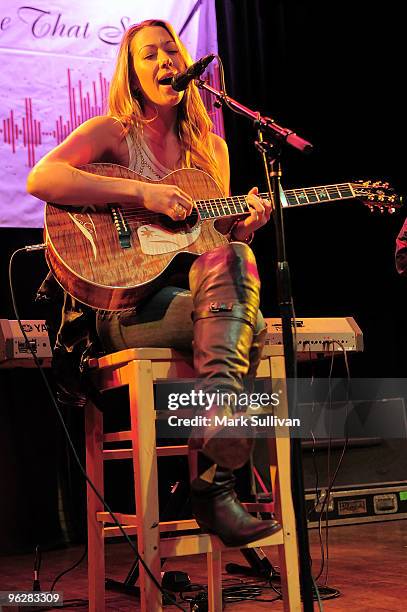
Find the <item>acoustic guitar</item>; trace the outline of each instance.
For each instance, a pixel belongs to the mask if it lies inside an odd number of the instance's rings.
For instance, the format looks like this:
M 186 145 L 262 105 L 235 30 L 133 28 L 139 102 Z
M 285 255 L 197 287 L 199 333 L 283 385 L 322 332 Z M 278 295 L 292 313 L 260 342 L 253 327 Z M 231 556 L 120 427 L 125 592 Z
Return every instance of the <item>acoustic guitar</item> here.
M 195 257 L 227 242 L 227 237 L 217 229 L 220 219 L 237 220 L 250 214 L 246 196 L 223 197 L 215 181 L 206 173 L 197 169 L 179 169 L 156 182 L 177 185 L 191 196 L 195 203 L 192 214 L 183 222 L 174 222 L 169 217 L 132 204 L 110 203 L 93 213 L 90 206 L 78 207 L 47 203 L 45 207 L 45 236 L 47 262 L 56 279 L 67 292 L 83 303 L 92 307 L 109 310 L 119 310 L 133 307 L 141 300 L 167 282 L 176 271 L 188 269 Z M 400 201 L 387 183 L 347 183 L 283 191 L 283 205 L 290 207 L 358 198 L 370 207 L 393 212 L 400 205 Z M 80 169 L 99 175 L 149 182 L 149 180 L 124 167 L 113 164 L 99 163 L 84 166 Z M 268 194 L 259 194 L 264 199 Z

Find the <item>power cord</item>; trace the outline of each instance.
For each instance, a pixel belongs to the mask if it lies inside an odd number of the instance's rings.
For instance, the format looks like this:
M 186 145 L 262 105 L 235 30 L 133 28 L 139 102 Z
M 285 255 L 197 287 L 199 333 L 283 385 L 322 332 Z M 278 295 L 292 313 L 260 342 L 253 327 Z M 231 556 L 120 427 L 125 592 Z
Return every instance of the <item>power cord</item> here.
M 237 579 L 238 584 L 233 584 L 222 589 L 222 601 L 224 605 L 244 601 L 252 601 L 266 603 L 271 603 L 282 599 L 282 594 L 281 589 L 276 587 L 273 583 L 275 577 L 269 580 L 263 580 L 247 582 L 241 579 Z M 196 584 L 192 584 L 180 594 L 182 601 L 190 604 L 190 611 L 199 612 L 207 612 L 208 608 L 208 594 L 207 589 L 204 585 Z M 314 600 L 318 601 L 319 610 L 322 611 L 322 601 L 339 597 L 340 593 L 337 589 L 333 589 L 329 587 L 317 587 L 314 581 Z M 274 597 L 263 597 L 263 592 L 268 590 L 272 591 L 277 595 Z
M 244 601 L 265 601 L 270 602 L 275 601 L 281 598 L 281 593 L 276 590 L 273 586 L 262 582 L 245 582 L 239 579 L 237 584 L 222 588 L 222 601 L 224 605 Z M 208 592 L 206 586 L 198 584 L 192 584 L 180 594 L 181 600 L 190 604 L 190 611 L 203 612 L 208 610 Z M 277 592 L 278 596 L 272 599 L 259 599 L 264 589 L 271 589 Z M 192 595 L 185 595 L 190 592 Z
M 329 478 L 328 484 L 324 498 L 321 505 L 318 523 L 318 528 L 321 550 L 321 565 L 316 580 L 319 580 L 325 569 L 325 579 L 324 584 L 326 585 L 328 580 L 329 562 L 329 523 L 328 514 L 329 502 L 332 490 L 344 458 L 348 445 L 348 432 L 346 428 L 344 444 L 336 467 L 332 478 L 330 474 L 331 445 L 332 441 L 331 437 L 329 438 L 328 453 L 328 462 L 327 471 Z M 350 395 L 350 382 L 351 378 L 349 365 L 345 348 L 343 344 L 339 341 L 332 341 L 332 344 L 338 344 L 343 353 L 347 377 L 346 417 L 348 412 L 348 407 Z M 332 397 L 331 384 L 333 368 L 335 353 L 332 351 L 329 375 L 329 405 L 332 406 Z M 325 540 L 326 560 L 322 541 L 322 522 L 325 510 Z M 318 499 L 317 504 L 322 500 Z M 347 425 L 347 418 L 345 422 Z
M 172 595 L 163 589 L 139 554 L 137 550 L 115 515 L 103 497 L 88 476 L 80 460 L 55 397 L 39 360 L 31 345 L 23 326 L 19 315 L 15 297 L 12 279 L 12 267 L 14 259 L 17 254 L 47 249 L 45 242 L 40 244 L 31 245 L 17 249 L 12 254 L 9 261 L 9 283 L 10 291 L 14 313 L 25 341 L 27 347 L 30 351 L 37 367 L 40 373 L 52 403 L 57 413 L 59 419 L 76 462 L 84 478 L 106 510 L 112 518 L 114 523 L 119 529 L 139 561 L 154 584 L 161 593 L 165 597 L 174 605 L 183 612 L 187 612 L 183 607 L 179 605 Z
M 332 478 L 330 475 L 330 466 L 331 438 L 329 438 L 328 455 L 328 465 L 327 469 L 329 479 L 327 488 L 323 500 L 319 490 L 319 475 L 315 452 L 316 446 L 316 441 L 312 430 L 311 435 L 313 440 L 312 451 L 312 457 L 315 475 L 315 502 L 308 512 L 308 516 L 320 506 L 319 510 L 318 531 L 321 554 L 321 562 L 319 571 L 315 579 L 313 577 L 314 589 L 316 586 L 316 582 L 321 576 L 325 570 L 325 577 L 324 586 L 320 585 L 315 590 L 319 605 L 322 605 L 319 596 L 321 592 L 323 600 L 341 596 L 340 591 L 327 586 L 329 562 L 329 526 L 328 511 L 331 492 L 343 461 L 344 456 L 348 445 L 348 434 L 346 430 L 344 445 Z M 349 402 L 350 370 L 347 356 L 344 344 L 336 340 L 331 343 L 338 344 L 343 353 L 345 366 L 347 375 L 347 407 Z M 329 390 L 328 395 L 330 406 L 332 401 L 331 394 L 331 382 L 335 352 L 332 350 L 330 367 L 329 372 Z M 325 510 L 326 525 L 325 546 L 324 545 L 322 535 L 322 519 Z M 312 370 L 311 385 L 313 384 L 314 378 L 313 368 Z M 311 360 L 311 346 L 310 348 L 310 362 Z
M 56 585 L 59 580 L 65 575 L 71 571 L 72 571 L 81 564 L 84 559 L 86 558 L 88 550 L 87 548 L 87 544 L 86 543 L 85 549 L 79 560 L 77 561 L 71 566 L 67 569 L 63 571 L 59 574 L 57 576 L 54 580 L 50 588 L 50 592 L 54 591 Z

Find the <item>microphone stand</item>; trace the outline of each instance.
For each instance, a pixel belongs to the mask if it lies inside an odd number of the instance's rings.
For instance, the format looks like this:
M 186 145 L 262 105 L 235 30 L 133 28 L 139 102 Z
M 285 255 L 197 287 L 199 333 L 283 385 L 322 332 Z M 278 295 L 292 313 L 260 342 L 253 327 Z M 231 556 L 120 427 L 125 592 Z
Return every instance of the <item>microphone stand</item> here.
M 206 90 L 216 98 L 215 105 L 219 107 L 224 105 L 231 110 L 252 120 L 257 131 L 258 138 L 255 142 L 256 148 L 262 156 L 267 184 L 272 208 L 272 214 L 275 228 L 277 260 L 277 284 L 279 305 L 282 323 L 284 354 L 286 377 L 293 380 L 294 385 L 287 385 L 287 392 L 289 416 L 294 414 L 296 395 L 295 389 L 296 369 L 296 352 L 292 329 L 292 321 L 294 314 L 289 268 L 286 256 L 284 227 L 280 194 L 281 190 L 280 180 L 282 175 L 281 164 L 281 152 L 284 145 L 289 145 L 304 153 L 312 152 L 312 145 L 290 130 L 279 125 L 271 117 L 264 117 L 241 104 L 221 91 L 215 89 L 202 79 L 195 80 L 197 87 Z M 301 442 L 299 438 L 291 438 L 291 484 L 298 539 L 301 589 L 304 612 L 314 611 L 313 598 L 313 580 L 311 571 L 309 545 L 305 503 Z

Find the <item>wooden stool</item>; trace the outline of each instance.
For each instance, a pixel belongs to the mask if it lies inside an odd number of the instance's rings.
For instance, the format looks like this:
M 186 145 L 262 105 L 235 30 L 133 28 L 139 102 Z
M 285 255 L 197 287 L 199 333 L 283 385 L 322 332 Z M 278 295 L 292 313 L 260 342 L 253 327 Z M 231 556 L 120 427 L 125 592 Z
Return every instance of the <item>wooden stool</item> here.
M 188 446 L 156 447 L 155 412 L 153 389 L 154 382 L 194 378 L 194 371 L 184 356 L 171 349 L 129 349 L 91 360 L 89 365 L 98 389 L 102 391 L 127 385 L 129 394 L 131 430 L 103 434 L 103 414 L 90 402 L 86 408 L 86 458 L 88 475 L 100 493 L 104 493 L 103 478 L 103 460 L 131 459 L 133 463 L 136 515 L 115 513 L 128 535 L 137 535 L 138 552 L 158 582 L 161 583 L 161 558 L 206 553 L 208 568 L 208 603 L 210 612 L 220 612 L 222 608 L 221 573 L 221 552 L 228 549 L 217 536 L 202 534 L 184 535 L 160 539 L 160 533 L 199 528 L 195 520 L 183 520 L 159 523 L 157 456 L 188 455 Z M 282 526 L 282 530 L 270 536 L 249 544 L 247 548 L 277 545 L 279 552 L 284 610 L 292 612 L 301 611 L 299 580 L 298 556 L 294 515 L 291 496 L 290 453 L 289 437 L 282 431 L 269 441 L 271 478 L 273 485 L 273 504 L 244 504 L 249 511 L 266 511 L 273 507 L 277 519 Z M 87 488 L 89 604 L 90 612 L 105 612 L 105 571 L 104 538 L 122 535 L 88 484 Z M 285 378 L 284 361 L 281 346 L 269 346 L 265 348 L 257 376 L 281 381 Z M 162 609 L 161 594 L 140 564 L 139 566 L 141 611 L 156 612 Z M 287 403 L 284 390 L 274 414 L 282 419 L 287 417 Z M 104 450 L 104 442 L 131 441 L 131 448 Z

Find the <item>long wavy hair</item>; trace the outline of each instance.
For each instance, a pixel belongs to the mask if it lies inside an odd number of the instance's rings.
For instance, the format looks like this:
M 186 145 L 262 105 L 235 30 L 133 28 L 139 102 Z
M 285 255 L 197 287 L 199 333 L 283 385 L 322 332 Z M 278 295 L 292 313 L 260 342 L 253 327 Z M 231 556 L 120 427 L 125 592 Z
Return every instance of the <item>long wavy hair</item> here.
M 124 127 L 124 133 L 130 132 L 136 140 L 143 133 L 144 125 L 150 121 L 144 117 L 142 92 L 135 86 L 134 70 L 131 49 L 131 43 L 137 32 L 146 27 L 155 26 L 163 27 L 173 39 L 178 49 L 185 66 L 188 67 L 194 62 L 172 26 L 167 21 L 150 19 L 132 26 L 124 34 L 119 51 L 115 70 L 110 87 L 108 103 L 108 115 L 119 119 Z M 182 167 L 191 168 L 199 168 L 212 176 L 222 191 L 224 191 L 221 173 L 216 158 L 210 134 L 213 124 L 204 105 L 196 85 L 192 82 L 186 90 L 177 108 L 177 130 L 181 147 L 181 161 Z

